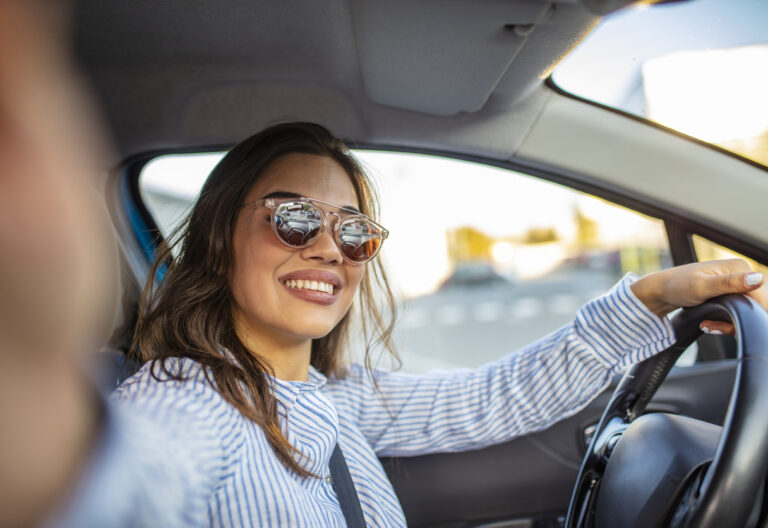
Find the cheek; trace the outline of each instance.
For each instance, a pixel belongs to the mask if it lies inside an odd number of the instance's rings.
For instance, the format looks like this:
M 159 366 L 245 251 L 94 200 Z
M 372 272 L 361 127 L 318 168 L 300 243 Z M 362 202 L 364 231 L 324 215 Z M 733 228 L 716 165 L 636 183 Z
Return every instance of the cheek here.
M 349 267 L 346 274 L 347 278 L 347 285 L 345 297 L 345 312 L 349 309 L 360 287 L 365 269 L 365 264 L 364 266 L 354 267 Z
M 263 290 L 264 276 L 269 267 L 267 251 L 256 251 L 253 243 L 246 243 L 241 245 L 234 251 L 234 267 L 232 277 L 230 281 L 233 297 L 240 301 L 244 301 L 256 295 L 264 295 L 260 290 Z
M 277 299 L 275 272 L 289 255 L 283 248 L 274 244 L 273 234 L 260 230 L 234 237 L 233 268 L 229 281 L 231 293 L 236 304 L 243 310 L 252 315 L 262 312 L 266 314 L 273 310 Z

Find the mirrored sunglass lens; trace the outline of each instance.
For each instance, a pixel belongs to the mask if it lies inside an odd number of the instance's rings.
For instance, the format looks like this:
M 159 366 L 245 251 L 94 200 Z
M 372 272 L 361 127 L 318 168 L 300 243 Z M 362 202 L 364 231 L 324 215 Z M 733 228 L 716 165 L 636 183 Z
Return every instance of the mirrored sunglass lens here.
M 294 246 L 302 246 L 311 242 L 318 235 L 322 221 L 322 212 L 315 206 L 306 202 L 289 202 L 278 206 L 274 213 L 275 224 L 278 235 L 287 243 Z
M 380 229 L 374 224 L 366 219 L 358 218 L 355 218 L 344 221 L 340 226 L 339 231 L 339 241 L 341 250 L 348 259 L 355 262 L 363 262 L 370 259 L 375 256 L 382 242 L 381 233 Z

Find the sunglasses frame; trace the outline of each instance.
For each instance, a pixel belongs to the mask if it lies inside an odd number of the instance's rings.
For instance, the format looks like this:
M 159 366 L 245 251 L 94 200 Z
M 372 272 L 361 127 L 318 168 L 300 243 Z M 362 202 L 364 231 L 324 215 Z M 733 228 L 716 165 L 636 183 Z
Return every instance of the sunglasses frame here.
M 301 249 L 312 246 L 328 228 L 328 217 L 332 215 L 337 219 L 333 227 L 334 240 L 344 260 L 352 264 L 364 264 L 374 259 L 378 254 L 383 244 L 389 235 L 389 231 L 366 215 L 354 210 L 312 198 L 304 197 L 287 198 L 268 198 L 242 204 L 242 208 L 254 208 L 264 205 L 270 210 L 270 221 L 274 233 L 278 240 L 288 247 L 295 249 Z M 307 243 L 300 245 L 295 245 L 288 242 L 279 234 L 275 212 L 279 206 L 288 203 L 302 203 L 307 203 L 316 207 L 322 214 L 320 228 L 316 236 Z M 345 255 L 340 239 L 340 229 L 343 223 L 360 218 L 367 221 L 374 225 L 381 233 L 381 241 L 374 254 L 365 260 L 361 261 L 352 260 Z M 343 218 L 337 212 L 328 212 L 317 204 L 333 207 L 349 214 Z

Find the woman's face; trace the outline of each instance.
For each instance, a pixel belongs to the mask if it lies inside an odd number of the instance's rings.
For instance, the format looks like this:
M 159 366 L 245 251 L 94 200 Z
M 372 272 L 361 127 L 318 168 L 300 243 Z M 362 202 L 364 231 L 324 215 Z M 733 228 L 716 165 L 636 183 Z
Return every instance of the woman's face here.
M 344 260 L 334 239 L 332 227 L 337 217 L 330 215 L 328 229 L 309 247 L 298 249 L 288 247 L 277 238 L 270 223 L 270 210 L 264 206 L 252 208 L 242 208 L 236 222 L 233 242 L 234 266 L 229 280 L 234 302 L 233 312 L 237 325 L 249 333 L 270 334 L 277 332 L 285 337 L 303 340 L 319 338 L 330 332 L 348 311 L 363 274 L 364 265 L 352 264 Z M 250 190 L 243 203 L 256 201 L 275 193 L 292 193 L 340 206 L 360 208 L 351 179 L 340 165 L 330 157 L 295 153 L 280 157 L 267 168 Z M 297 288 L 296 280 L 324 278 L 336 284 L 332 295 Z M 320 205 L 328 212 L 338 210 Z M 318 272 L 332 274 L 318 276 Z

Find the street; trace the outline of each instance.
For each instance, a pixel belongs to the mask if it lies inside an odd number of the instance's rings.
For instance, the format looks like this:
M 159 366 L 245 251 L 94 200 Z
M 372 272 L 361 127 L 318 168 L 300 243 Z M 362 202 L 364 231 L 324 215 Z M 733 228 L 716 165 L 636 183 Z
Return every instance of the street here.
M 577 309 L 591 299 L 608 291 L 618 278 L 608 270 L 596 270 L 562 268 L 542 278 L 525 281 L 475 286 L 452 286 L 443 288 L 432 294 L 411 299 L 402 307 L 394 334 L 396 343 L 403 360 L 403 371 L 417 373 L 437 369 L 451 369 L 461 367 L 476 367 L 522 347 L 546 335 L 572 320 Z

